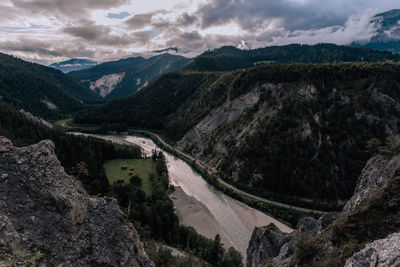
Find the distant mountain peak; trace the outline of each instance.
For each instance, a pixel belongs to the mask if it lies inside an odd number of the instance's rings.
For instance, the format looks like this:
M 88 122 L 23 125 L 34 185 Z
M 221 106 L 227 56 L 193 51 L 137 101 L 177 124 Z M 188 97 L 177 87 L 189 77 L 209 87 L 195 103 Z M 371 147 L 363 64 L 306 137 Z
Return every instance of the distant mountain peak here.
M 400 23 L 399 25 L 400 17 L 400 9 L 394 9 L 389 11 L 377 14 L 371 18 L 370 23 L 374 25 L 377 30 L 375 36 L 371 38 L 372 39 L 365 43 L 359 43 L 357 42 L 352 44 L 352 46 L 369 48 L 381 50 L 388 50 L 396 53 L 400 53 Z
M 93 61 L 89 59 L 73 58 L 71 59 L 59 62 L 53 63 L 49 66 L 59 70 L 60 70 L 65 73 L 78 70 L 86 69 L 96 65 L 100 63 Z
M 378 14 L 373 17 L 380 17 L 391 18 L 400 17 L 400 9 L 395 9 L 381 13 Z

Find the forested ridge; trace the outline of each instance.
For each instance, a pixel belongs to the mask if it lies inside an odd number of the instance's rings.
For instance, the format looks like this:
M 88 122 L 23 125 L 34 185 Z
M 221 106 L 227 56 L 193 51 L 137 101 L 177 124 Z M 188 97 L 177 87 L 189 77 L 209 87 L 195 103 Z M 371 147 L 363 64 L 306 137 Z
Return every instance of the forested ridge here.
M 13 104 L 17 107 L 23 109 L 46 119 L 56 119 L 77 111 L 82 109 L 89 104 L 98 104 L 106 102 L 99 95 L 92 91 L 79 85 L 71 78 L 67 76 L 60 71 L 34 63 L 30 63 L 8 55 L 0 53 L 0 95 L 5 101 Z M 50 109 L 46 104 L 46 102 L 56 105 Z
M 333 44 L 302 45 L 297 44 L 282 46 L 273 46 L 250 50 L 241 50 L 232 46 L 226 46 L 216 49 L 207 51 L 195 58 L 184 67 L 183 70 L 202 71 L 230 71 L 238 69 L 248 68 L 260 65 L 264 65 L 280 63 L 318 63 L 351 62 L 365 62 L 400 61 L 400 55 L 387 51 L 381 51 L 364 48 L 363 49 L 346 46 L 340 46 Z

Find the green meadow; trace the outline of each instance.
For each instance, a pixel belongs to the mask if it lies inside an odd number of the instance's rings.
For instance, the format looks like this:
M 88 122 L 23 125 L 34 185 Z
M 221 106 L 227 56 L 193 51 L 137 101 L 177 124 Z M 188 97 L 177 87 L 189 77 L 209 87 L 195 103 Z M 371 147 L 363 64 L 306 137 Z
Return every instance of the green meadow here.
M 108 180 L 111 185 L 119 179 L 124 179 L 124 183 L 129 183 L 129 180 L 132 176 L 137 175 L 142 179 L 142 190 L 146 193 L 147 197 L 151 195 L 151 183 L 149 180 L 149 176 L 151 173 L 156 174 L 156 163 L 151 159 L 116 159 L 107 161 L 103 165 L 104 169 Z M 122 166 L 126 166 L 126 169 L 122 169 Z M 132 171 L 132 175 L 128 174 Z

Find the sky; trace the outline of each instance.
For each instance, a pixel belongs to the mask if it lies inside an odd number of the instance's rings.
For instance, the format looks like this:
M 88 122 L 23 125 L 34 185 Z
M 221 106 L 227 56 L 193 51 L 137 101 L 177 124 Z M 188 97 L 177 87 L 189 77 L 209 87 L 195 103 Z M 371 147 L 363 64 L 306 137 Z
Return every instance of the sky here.
M 208 49 L 213 49 L 225 45 L 231 45 L 245 49 L 293 43 L 313 44 L 325 42 L 345 45 L 354 42 L 368 42 L 377 32 L 377 26 L 370 20 L 375 14 L 393 9 L 400 8 L 400 0 L 178 0 L 0 0 L 0 52 L 17 56 L 30 61 L 46 64 L 72 58 L 86 58 L 101 62 L 139 55 L 149 56 L 157 52 L 166 51 L 192 57 L 201 53 Z

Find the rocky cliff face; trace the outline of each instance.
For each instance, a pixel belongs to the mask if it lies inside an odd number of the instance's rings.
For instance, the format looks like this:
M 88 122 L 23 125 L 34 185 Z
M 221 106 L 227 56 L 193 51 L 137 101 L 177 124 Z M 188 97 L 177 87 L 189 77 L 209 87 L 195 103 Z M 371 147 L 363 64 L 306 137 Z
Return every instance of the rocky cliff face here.
M 351 198 L 346 204 L 343 210 L 345 212 L 349 212 L 353 210 L 362 200 L 366 198 L 377 188 L 383 185 L 391 178 L 395 175 L 395 171 L 400 168 L 400 156 L 396 156 L 390 159 L 386 159 L 383 157 L 378 156 L 369 160 L 363 170 L 358 180 L 356 188 L 354 194 Z
M 397 114 L 400 110 L 400 100 L 380 84 L 361 80 L 339 83 L 347 85 L 321 87 L 312 83 L 299 82 L 293 83 L 260 83 L 246 87 L 246 91 L 239 95 L 228 95 L 224 103 L 211 111 L 176 143 L 176 148 L 189 153 L 205 162 L 219 172 L 220 176 L 242 185 L 285 195 L 326 199 L 340 202 L 350 197 L 356 183 L 355 179 L 370 156 L 365 150 L 366 142 L 375 137 L 381 140 L 388 135 L 399 135 L 398 118 Z M 226 90 L 235 90 L 228 87 Z
M 386 238 L 374 241 L 373 243 L 369 244 L 361 251 L 355 254 L 350 258 L 346 262 L 345 267 L 351 267 L 374 266 L 380 267 L 391 266 L 400 266 L 400 233 L 395 233 Z
M 0 266 L 10 265 L 24 257 L 27 266 L 30 262 L 68 266 L 91 266 L 95 265 L 112 266 L 154 266 L 147 256 L 139 239 L 137 232 L 124 216 L 115 200 L 110 198 L 98 198 L 90 197 L 79 183 L 74 178 L 67 175 L 54 153 L 54 144 L 50 141 L 44 141 L 32 146 L 21 148 L 13 147 L 11 142 L 0 136 Z
M 353 197 L 349 200 L 341 214 L 331 213 L 325 214 L 317 220 L 310 218 L 304 218 L 299 222 L 296 232 L 286 235 L 276 230 L 274 225 L 254 229 L 247 253 L 247 267 L 276 266 L 305 266 L 312 263 L 317 266 L 321 265 L 340 266 L 398 266 L 400 262 L 400 175 L 400 156 L 395 156 L 390 159 L 378 156 L 368 161 L 358 180 L 358 184 Z

